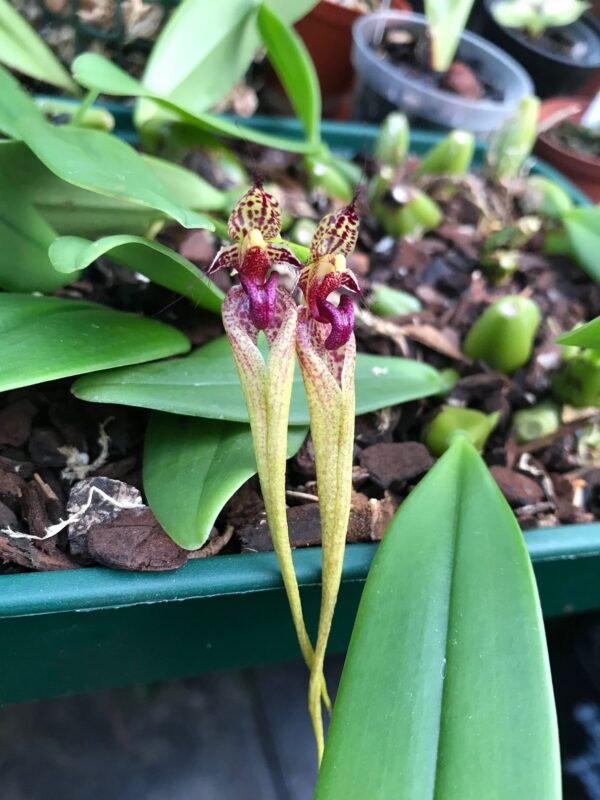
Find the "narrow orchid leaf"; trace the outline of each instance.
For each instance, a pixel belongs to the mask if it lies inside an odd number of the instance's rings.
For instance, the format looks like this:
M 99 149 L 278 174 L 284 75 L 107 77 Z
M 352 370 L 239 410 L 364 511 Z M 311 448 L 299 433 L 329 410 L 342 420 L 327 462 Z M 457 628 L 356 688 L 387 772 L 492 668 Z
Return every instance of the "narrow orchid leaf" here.
M 583 207 L 570 209 L 563 214 L 561 218 L 566 230 L 576 261 L 596 282 L 600 281 L 600 264 L 598 256 L 600 245 L 600 204 L 592 207 Z
M 6 0 L 0 0 L 0 61 L 10 68 L 37 80 L 53 85 L 70 93 L 77 94 L 80 90 L 61 63 L 43 39 L 17 10 Z
M 226 338 L 222 337 L 199 348 L 188 357 L 159 364 L 110 371 L 80 379 L 73 386 L 74 395 L 92 402 L 118 403 L 185 415 L 244 422 L 249 420 L 233 358 Z M 428 396 L 446 393 L 450 387 L 444 374 L 419 361 L 394 357 L 361 354 L 357 355 L 356 376 L 356 413 L 361 414 Z M 300 372 L 295 372 L 289 421 L 291 425 L 307 425 L 310 419 Z
M 542 616 L 531 564 L 519 526 L 486 466 L 466 439 L 460 437 L 401 505 L 376 554 L 363 593 L 344 668 L 314 799 L 319 800 L 413 800 L 480 800 L 484 798 L 527 798 L 531 800 L 558 800 L 562 796 L 557 726 Z
M 560 344 L 597 350 L 600 350 L 600 316 L 589 322 L 561 335 L 556 341 Z
M 20 294 L 0 293 L 0 340 L 2 344 L 2 356 L 0 364 L 0 392 L 125 364 L 139 363 L 182 353 L 189 349 L 189 340 L 177 330 L 160 322 L 106 308 L 98 304 L 67 299 Z
M 58 238 L 50 247 L 49 256 L 52 263 L 59 274 L 75 272 L 85 269 L 102 256 L 106 256 L 124 266 L 147 277 L 152 281 L 190 299 L 200 307 L 218 313 L 222 304 L 223 294 L 209 278 L 190 262 L 171 249 L 159 243 L 137 236 L 120 235 L 105 237 L 94 242 L 78 237 L 71 236 Z
M 260 5 L 257 17 L 258 29 L 267 50 L 267 55 L 284 88 L 296 115 L 301 119 L 307 139 L 315 146 L 319 145 L 320 139 L 321 99 L 319 83 L 314 65 L 300 36 L 263 2 Z
M 257 471 L 250 427 L 244 424 L 155 413 L 151 416 L 146 436 L 144 452 L 144 488 L 149 504 L 164 530 L 183 548 L 195 550 L 205 543 L 220 511 L 237 489 Z M 288 435 L 287 457 L 293 457 L 306 437 L 307 428 L 289 428 Z
M 171 117 L 213 134 L 250 141 L 266 146 L 298 152 L 308 152 L 312 146 L 309 142 L 262 132 L 212 114 L 195 112 L 187 105 L 181 105 L 168 97 L 143 85 L 107 59 L 95 53 L 86 53 L 77 57 L 73 64 L 73 71 L 76 78 L 84 87 L 115 96 L 129 96 L 148 99 L 170 113 Z

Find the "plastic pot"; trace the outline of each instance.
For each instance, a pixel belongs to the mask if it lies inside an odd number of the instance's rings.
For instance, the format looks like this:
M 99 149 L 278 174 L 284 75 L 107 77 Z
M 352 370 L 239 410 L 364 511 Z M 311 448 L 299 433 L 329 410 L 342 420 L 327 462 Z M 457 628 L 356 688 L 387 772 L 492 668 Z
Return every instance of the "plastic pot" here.
M 565 146 L 552 137 L 547 130 L 538 137 L 535 150 L 540 155 L 574 183 L 594 202 L 600 202 L 600 159 Z M 572 109 L 571 113 L 566 116 L 561 116 L 561 121 L 567 120 L 575 124 L 579 123 L 590 101 L 583 97 L 572 96 L 570 97 L 559 97 L 544 101 L 541 108 L 540 121 L 543 127 L 543 122 L 556 118 L 562 110 Z
M 371 44 L 379 39 L 386 26 L 403 27 L 422 34 L 427 26 L 425 16 L 418 14 L 390 11 L 364 16 L 354 23 L 352 60 L 357 74 L 356 116 L 367 121 L 381 121 L 391 107 L 398 107 L 410 115 L 443 127 L 467 129 L 480 134 L 487 134 L 497 129 L 518 103 L 521 98 L 532 93 L 533 86 L 527 74 L 517 63 L 498 48 L 476 35 L 468 32 L 463 33 L 457 55 L 459 60 L 477 65 L 477 73 L 488 84 L 494 86 L 502 97 L 501 102 L 489 99 L 471 100 L 433 86 L 420 76 L 410 75 L 403 69 L 377 56 Z
M 298 648 L 274 552 L 193 559 L 179 571 L 160 573 L 129 573 L 100 568 L 0 576 L 0 637 L 3 643 L 0 676 L 0 704 L 21 702 L 66 694 L 193 675 L 204 672 L 298 658 Z M 544 612 L 547 617 L 600 609 L 600 523 L 526 531 L 524 536 L 533 564 Z M 339 653 L 347 647 L 363 585 L 377 545 L 354 544 L 347 547 L 330 651 Z M 317 624 L 320 600 L 321 548 L 308 548 L 294 552 L 294 560 L 310 631 Z M 335 152 L 348 156 L 372 148 L 379 130 L 373 126 L 324 122 L 322 126 L 323 138 Z M 256 117 L 245 122 L 260 130 L 303 137 L 301 125 L 295 120 Z M 110 104 L 121 136 L 129 141 L 136 141 L 129 109 L 123 104 Z M 430 132 L 412 131 L 411 150 L 421 155 L 439 141 L 439 136 Z M 538 162 L 533 170 L 560 183 L 578 204 L 586 199 L 550 168 Z M 481 163 L 484 148 L 477 146 L 476 159 Z
M 523 31 L 501 26 L 496 22 L 492 14 L 492 8 L 500 0 L 484 0 L 486 15 L 484 33 L 486 37 L 500 46 L 526 68 L 534 83 L 537 96 L 544 98 L 552 96 L 576 93 L 600 66 L 600 37 L 595 23 L 585 15 L 574 23 L 560 29 L 561 33 L 574 43 L 578 44 L 579 52 L 575 55 L 557 52 L 551 49 L 546 39 L 533 40 Z
M 314 63 L 320 83 L 325 116 L 336 116 L 345 104 L 349 106 L 349 102 L 354 77 L 350 57 L 352 45 L 352 24 L 364 14 L 360 10 L 326 0 L 321 0 L 309 13 L 296 24 L 296 29 L 304 41 Z M 392 0 L 392 8 L 408 10 L 412 7 L 407 0 Z

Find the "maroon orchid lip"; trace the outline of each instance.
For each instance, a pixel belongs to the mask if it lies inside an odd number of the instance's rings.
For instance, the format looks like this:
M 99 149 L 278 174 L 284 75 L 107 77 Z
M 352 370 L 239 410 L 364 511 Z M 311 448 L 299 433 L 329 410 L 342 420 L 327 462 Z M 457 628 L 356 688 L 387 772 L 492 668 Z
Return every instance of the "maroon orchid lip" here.
M 271 326 L 275 315 L 276 294 L 278 279 L 278 274 L 274 272 L 264 284 L 257 284 L 244 275 L 240 273 L 240 282 L 248 297 L 250 318 L 254 326 L 259 330 L 264 330 Z
M 325 348 L 329 350 L 336 350 L 346 344 L 353 332 L 354 326 L 354 306 L 352 298 L 348 295 L 343 295 L 337 307 L 329 301 L 325 300 L 317 299 L 317 305 L 322 319 L 331 325 L 331 330 L 324 342 Z

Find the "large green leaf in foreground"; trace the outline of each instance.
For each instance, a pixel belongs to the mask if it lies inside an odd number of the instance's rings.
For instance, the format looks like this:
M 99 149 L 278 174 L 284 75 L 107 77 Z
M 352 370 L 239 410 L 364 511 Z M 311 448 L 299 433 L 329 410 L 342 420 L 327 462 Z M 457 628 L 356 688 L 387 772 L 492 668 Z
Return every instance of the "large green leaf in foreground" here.
M 182 353 L 189 349 L 189 340 L 178 331 L 164 324 L 138 316 L 108 309 L 98 304 L 52 297 L 0 293 L 0 391 L 127 364 L 138 363 Z
M 600 350 L 600 316 L 589 322 L 561 335 L 557 340 L 559 344 Z
M 129 201 L 161 212 L 186 227 L 213 227 L 207 218 L 181 205 L 178 199 L 133 148 L 118 138 L 103 131 L 80 128 L 71 125 L 57 126 L 47 121 L 35 104 L 7 71 L 0 67 L 0 129 L 10 137 L 23 141 L 43 164 L 61 179 L 78 187 L 121 200 Z
M 76 186 L 61 178 L 45 166 L 22 141 L 0 141 L 0 183 L 10 183 L 21 190 L 57 233 L 63 235 L 75 235 L 91 238 L 122 233 L 146 235 L 155 230 L 168 216 L 162 211 L 128 200 L 120 199 Z M 223 209 L 227 196 L 195 174 L 177 165 L 158 158 L 142 155 L 142 161 L 170 192 L 171 197 L 183 207 L 198 211 Z
M 151 417 L 146 437 L 144 457 L 144 486 L 149 504 L 164 530 L 181 546 L 188 549 L 197 549 L 204 544 L 221 509 L 237 489 L 257 471 L 250 427 L 244 424 L 155 413 Z M 288 458 L 295 454 L 304 440 L 308 431 L 306 427 L 289 429 L 288 438 Z
M 55 270 L 48 256 L 48 248 L 56 238 L 56 233 L 30 202 L 26 194 L 18 187 L 5 182 L 0 189 L 0 288 L 8 291 L 23 292 L 33 291 L 50 292 L 77 278 L 77 273 L 65 276 Z
M 403 503 L 377 552 L 365 586 L 342 677 L 317 788 L 315 800 L 499 800 L 557 800 L 562 796 L 557 728 L 542 617 L 531 565 L 517 522 L 482 460 L 464 438 L 458 440 Z
M 248 422 L 247 411 L 229 344 L 224 336 L 196 350 L 191 356 L 184 359 L 143 367 L 114 370 L 94 376 L 87 376 L 77 381 L 73 387 L 74 394 L 81 399 L 96 402 L 116 403 L 193 416 L 242 422 Z M 356 371 L 356 399 L 357 415 L 392 405 L 445 392 L 449 388 L 444 376 L 428 365 L 409 359 L 358 354 Z M 289 419 L 290 425 L 307 425 L 309 418 L 300 372 L 296 369 Z
M 194 265 L 176 252 L 161 244 L 141 237 L 124 235 L 104 237 L 95 242 L 73 236 L 59 238 L 51 246 L 49 252 L 50 259 L 58 273 L 75 273 L 86 268 L 99 258 L 104 255 L 132 270 L 143 274 L 156 283 L 189 298 L 200 307 L 218 313 L 221 307 L 223 296 L 222 291 Z

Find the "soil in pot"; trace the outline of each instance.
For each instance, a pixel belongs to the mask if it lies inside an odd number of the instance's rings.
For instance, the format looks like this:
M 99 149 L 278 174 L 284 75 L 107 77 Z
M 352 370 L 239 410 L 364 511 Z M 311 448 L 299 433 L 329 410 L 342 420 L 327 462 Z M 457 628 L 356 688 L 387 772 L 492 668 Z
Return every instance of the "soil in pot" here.
M 561 360 L 556 334 L 600 313 L 600 289 L 570 259 L 542 254 L 540 238 L 535 236 L 520 250 L 518 268 L 503 285 L 495 285 L 479 270 L 486 218 L 506 227 L 524 212 L 520 186 L 512 194 L 475 173 L 454 181 L 450 192 L 446 180 L 429 176 L 417 180 L 439 202 L 445 214 L 441 225 L 418 240 L 387 237 L 371 211 L 363 209 L 359 247 L 349 261 L 367 298 L 376 283 L 413 293 L 423 309 L 394 317 L 378 317 L 362 305 L 357 308 L 356 340 L 361 351 L 420 359 L 438 368 L 454 368 L 460 377 L 448 397 L 428 398 L 359 417 L 356 424 L 353 507 L 348 536 L 349 542 L 380 540 L 392 514 L 435 460 L 421 442 L 424 427 L 445 402 L 500 415 L 483 455 L 524 528 L 600 520 L 600 452 L 582 436 L 599 417 L 599 409 L 567 410 L 557 430 L 539 441 L 518 443 L 512 431 L 513 413 L 549 397 L 551 379 Z M 271 549 L 257 479 L 251 479 L 233 496 L 220 515 L 206 547 L 191 555 L 172 545 L 144 504 L 141 470 L 143 437 L 148 412 L 124 407 L 85 403 L 70 397 L 68 380 L 0 394 L 0 527 L 43 537 L 48 526 L 68 517 L 81 492 L 80 481 L 100 480 L 104 492 L 123 492 L 131 505 L 114 516 L 101 507 L 89 527 L 32 540 L 0 535 L 0 570 L 5 573 L 100 564 L 129 569 L 173 569 L 192 557 Z M 161 319 L 183 330 L 197 346 L 223 333 L 219 318 L 198 312 L 191 304 L 103 259 L 60 294 L 94 300 Z M 509 293 L 530 296 L 540 305 L 542 320 L 530 362 L 510 377 L 464 357 L 460 347 L 470 326 L 489 302 Z M 307 193 L 299 157 L 245 145 L 242 149 L 247 164 L 277 186 L 283 208 L 316 219 L 332 206 L 324 197 Z M 309 438 L 288 465 L 287 483 L 290 533 L 293 546 L 318 545 L 320 537 L 314 458 Z M 174 226 L 161 234 L 161 239 L 206 269 L 221 243 L 206 231 L 186 232 Z M 408 182 L 418 160 L 409 158 L 400 177 Z M 186 166 L 193 168 L 204 161 L 200 154 L 190 153 Z M 218 279 L 226 289 L 231 279 L 221 273 Z M 375 165 L 360 157 L 368 175 Z

